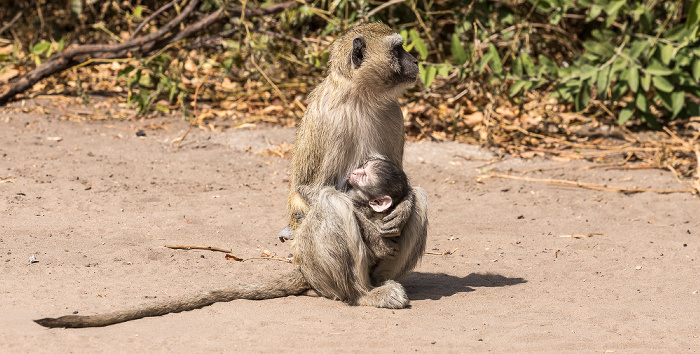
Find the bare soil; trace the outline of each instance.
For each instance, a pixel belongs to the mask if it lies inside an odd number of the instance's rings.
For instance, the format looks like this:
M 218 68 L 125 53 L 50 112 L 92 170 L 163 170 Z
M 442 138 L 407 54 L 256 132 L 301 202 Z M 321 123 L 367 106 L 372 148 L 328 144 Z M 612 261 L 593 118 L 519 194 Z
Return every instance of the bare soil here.
M 290 270 L 291 264 L 272 260 L 230 261 L 221 252 L 168 249 L 165 244 L 224 247 L 240 258 L 255 257 L 266 251 L 284 258 L 290 254 L 290 243 L 280 243 L 275 235 L 284 227 L 289 160 L 259 153 L 282 142 L 293 143 L 293 129 L 259 128 L 216 132 L 194 129 L 176 150 L 171 142 L 185 132 L 188 125 L 177 117 L 164 120 L 165 130 L 144 130 L 145 136 L 135 134 L 149 122 L 63 121 L 57 118 L 65 108 L 37 99 L 24 105 L 45 106 L 46 115 L 7 108 L 0 113 L 0 352 L 261 352 L 265 351 L 318 352 L 356 352 L 589 351 L 700 351 L 700 198 L 689 194 L 613 193 L 502 179 L 476 180 L 485 169 L 521 171 L 546 168 L 526 176 L 575 180 L 626 187 L 685 189 L 668 171 L 584 169 L 590 162 L 556 162 L 545 159 L 522 160 L 509 158 L 480 169 L 493 154 L 486 149 L 453 143 L 408 143 L 404 163 L 413 184 L 425 188 L 431 197 L 428 251 L 416 272 L 402 280 L 412 304 L 407 310 L 391 310 L 351 306 L 324 298 L 292 297 L 261 301 L 238 300 L 188 312 L 138 320 L 108 327 L 73 330 L 42 328 L 31 319 L 72 314 L 94 314 L 234 283 L 244 283 Z

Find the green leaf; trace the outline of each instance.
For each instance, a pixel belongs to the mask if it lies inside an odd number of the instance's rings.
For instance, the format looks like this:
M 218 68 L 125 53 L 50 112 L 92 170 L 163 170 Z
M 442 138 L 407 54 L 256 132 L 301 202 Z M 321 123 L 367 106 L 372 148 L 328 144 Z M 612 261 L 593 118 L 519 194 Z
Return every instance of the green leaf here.
M 628 104 L 620 113 L 618 117 L 618 125 L 622 125 L 629 120 L 632 116 L 634 112 L 634 108 L 629 106 L 632 104 Z
M 511 86 L 509 94 L 509 97 L 513 97 L 519 93 L 527 83 L 527 81 L 525 80 L 518 80 Z
M 487 51 L 482 57 L 479 62 L 478 69 L 479 72 L 483 72 L 484 69 L 491 59 L 492 55 L 493 54 L 489 51 Z
M 652 102 L 656 103 L 659 102 L 669 111 L 672 111 L 672 103 L 671 94 L 660 91 L 656 91 Z
M 610 15 L 615 16 L 620 9 L 626 2 L 626 0 L 619 0 L 617 1 L 612 1 L 605 5 L 605 11 Z
M 581 80 L 586 80 L 591 78 L 595 76 L 598 72 L 598 68 L 594 66 L 586 64 L 584 64 L 581 68 Z
M 45 41 L 41 41 L 32 47 L 31 50 L 32 54 L 38 55 L 42 54 L 47 51 L 48 51 L 51 45 L 49 42 Z
M 690 6 L 688 10 L 688 16 L 686 22 L 686 27 L 689 29 L 695 27 L 700 21 L 700 0 L 694 0 Z
M 136 17 L 141 17 L 143 9 L 144 8 L 140 5 L 134 8 L 133 15 Z
M 553 13 L 549 21 L 549 23 L 553 25 L 557 25 L 561 20 L 563 17 L 563 13 L 560 11 L 558 11 Z
M 674 89 L 674 85 L 665 78 L 661 76 L 654 76 L 652 79 L 655 88 L 663 92 L 672 92 Z
M 453 68 L 453 66 L 451 64 L 447 63 L 443 63 L 437 67 L 437 76 L 444 77 L 448 77 L 450 73 L 450 72 Z
M 670 119 L 672 120 L 677 117 L 683 108 L 685 104 L 685 92 L 681 91 L 677 91 L 672 93 L 671 92 L 672 110 L 672 115 Z
M 652 60 L 650 65 L 646 67 L 646 72 L 651 75 L 658 76 L 666 76 L 672 74 L 673 71 L 668 68 L 661 63 L 655 60 Z
M 132 78 L 128 83 L 129 90 L 141 80 L 142 70 L 143 69 L 138 69 L 135 74 Z
M 613 102 L 619 101 L 619 100 L 623 95 L 627 93 L 629 89 L 627 80 L 624 80 L 620 79 L 613 85 L 612 92 L 610 98 Z
M 424 83 L 424 84 L 426 88 L 430 87 L 437 73 L 437 69 L 435 66 L 431 65 L 427 67 L 426 71 L 427 71 L 426 75 L 426 79 Z
M 511 66 L 511 70 L 512 74 L 518 77 L 522 77 L 523 75 L 523 69 L 522 60 L 520 56 L 514 59 L 512 64 Z
M 636 107 L 643 113 L 648 113 L 649 111 L 648 101 L 644 93 L 640 91 L 641 92 L 638 92 L 636 96 L 635 103 Z
M 642 88 L 645 92 L 648 91 L 649 91 L 651 84 L 651 76 L 647 74 L 643 74 L 645 75 L 642 78 L 640 83 L 641 83 Z
M 601 13 L 603 9 L 603 7 L 599 5 L 594 4 L 589 8 L 588 15 L 586 19 L 586 22 L 590 22 L 596 19 Z
M 454 59 L 455 64 L 459 66 L 463 65 L 467 60 L 467 54 L 462 43 L 461 43 L 457 34 L 453 32 L 452 36 L 451 47 L 452 55 Z
M 490 56 L 489 64 L 494 73 L 499 74 L 502 72 L 502 67 L 501 60 L 499 56 L 498 52 L 495 46 L 493 43 L 489 43 L 489 47 L 488 51 Z
M 127 67 L 119 71 L 118 76 L 118 78 L 120 78 L 126 75 L 127 75 L 135 69 L 135 67 L 133 66 L 127 66 Z
M 598 72 L 596 84 L 598 91 L 604 99 L 608 97 L 608 89 L 611 67 L 609 65 L 604 68 Z
M 629 74 L 628 83 L 630 90 L 635 93 L 637 92 L 639 85 L 639 72 L 637 67 L 635 66 L 631 66 L 629 70 Z
M 602 43 L 590 41 L 583 42 L 583 47 L 589 52 L 597 55 L 601 57 L 606 58 L 610 57 L 614 54 L 614 50 L 613 46 L 609 43 Z
M 590 100 L 590 89 L 586 81 L 584 81 L 581 86 L 579 91 L 576 95 L 575 106 L 576 111 L 582 111 L 587 107 Z
M 696 82 L 699 81 L 700 81 L 700 59 L 695 59 L 692 64 L 692 75 Z
M 630 47 L 630 56 L 632 59 L 636 59 L 649 47 L 649 43 L 645 40 L 637 40 L 639 41 L 634 41 Z
M 535 76 L 536 73 L 535 64 L 527 53 L 522 53 L 521 56 L 522 60 L 523 68 L 527 74 L 527 75 L 531 76 Z
M 666 44 L 660 44 L 660 50 L 661 60 L 664 65 L 668 66 L 673 58 L 673 53 L 674 49 L 672 45 Z
M 57 52 L 59 52 L 59 53 L 64 49 L 66 41 L 67 41 L 67 37 L 63 36 L 58 43 Z
M 424 41 L 421 39 L 419 34 L 413 29 L 411 29 L 409 33 L 410 37 L 411 37 L 411 41 L 414 45 L 414 48 L 418 51 L 421 60 L 425 60 L 426 59 L 428 55 L 428 51 Z

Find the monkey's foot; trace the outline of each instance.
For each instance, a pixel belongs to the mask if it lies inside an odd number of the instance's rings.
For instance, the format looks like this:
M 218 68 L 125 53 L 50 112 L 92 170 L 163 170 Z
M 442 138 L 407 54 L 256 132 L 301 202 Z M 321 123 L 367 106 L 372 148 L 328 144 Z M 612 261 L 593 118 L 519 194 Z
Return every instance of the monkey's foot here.
M 281 242 L 284 242 L 288 240 L 293 240 L 294 238 L 294 236 L 293 231 L 291 227 L 286 227 L 286 228 L 279 232 L 278 236 Z
M 373 306 L 381 308 L 398 309 L 404 308 L 408 306 L 409 300 L 402 285 L 397 282 L 392 280 L 388 280 L 378 287 L 373 289 L 363 297 L 358 300 L 358 305 Z

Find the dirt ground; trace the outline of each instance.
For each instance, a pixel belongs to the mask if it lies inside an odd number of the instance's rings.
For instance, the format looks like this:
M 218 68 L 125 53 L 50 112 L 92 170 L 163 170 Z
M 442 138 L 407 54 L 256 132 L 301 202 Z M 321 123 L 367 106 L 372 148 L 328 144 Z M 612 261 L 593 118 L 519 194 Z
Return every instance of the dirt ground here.
M 59 109 L 42 100 L 25 103 L 48 107 L 45 114 L 4 109 L 0 117 L 0 352 L 258 352 L 269 351 L 310 352 L 357 352 L 586 351 L 595 352 L 700 351 L 700 198 L 689 194 L 613 193 L 502 179 L 476 180 L 491 151 L 454 143 L 408 143 L 404 166 L 414 185 L 425 187 L 431 197 L 428 251 L 416 272 L 402 280 L 411 301 L 410 309 L 394 310 L 350 306 L 323 298 L 293 297 L 261 301 L 238 300 L 188 312 L 138 320 L 108 327 L 73 330 L 42 328 L 31 319 L 72 314 L 93 314 L 234 283 L 243 283 L 292 269 L 289 263 L 271 260 L 230 261 L 221 252 L 168 249 L 164 245 L 210 246 L 230 249 L 241 258 L 260 256 L 266 250 L 283 258 L 290 254 L 290 243 L 280 243 L 275 235 L 284 227 L 289 159 L 259 154 L 266 149 L 294 139 L 291 129 L 257 128 L 218 132 L 193 130 L 177 150 L 170 143 L 188 128 L 180 118 L 165 119 L 166 130 L 145 130 L 145 137 L 135 134 L 149 123 L 59 121 Z M 503 172 L 548 168 L 526 176 L 662 189 L 685 189 L 668 171 L 581 169 L 591 163 L 508 159 L 483 168 Z M 573 235 L 593 235 L 585 238 L 565 237 Z

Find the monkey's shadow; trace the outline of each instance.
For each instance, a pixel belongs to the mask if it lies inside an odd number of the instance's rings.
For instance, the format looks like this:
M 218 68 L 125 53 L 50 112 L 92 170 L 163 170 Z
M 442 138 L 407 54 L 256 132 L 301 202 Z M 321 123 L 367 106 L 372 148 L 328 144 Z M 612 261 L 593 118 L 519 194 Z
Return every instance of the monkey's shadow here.
M 498 274 L 482 273 L 472 273 L 466 276 L 462 277 L 455 276 L 442 273 L 427 273 L 415 272 L 400 281 L 405 288 L 410 299 L 415 300 L 424 300 L 426 299 L 437 300 L 441 298 L 463 292 L 472 292 L 478 287 L 502 287 L 520 284 L 528 282 L 523 278 L 509 278 Z

